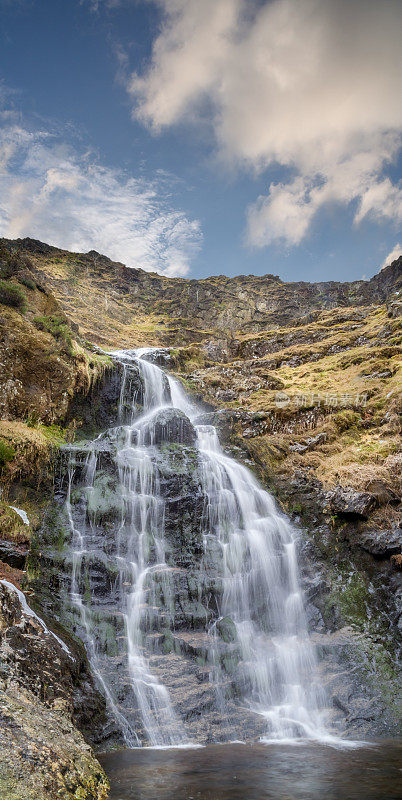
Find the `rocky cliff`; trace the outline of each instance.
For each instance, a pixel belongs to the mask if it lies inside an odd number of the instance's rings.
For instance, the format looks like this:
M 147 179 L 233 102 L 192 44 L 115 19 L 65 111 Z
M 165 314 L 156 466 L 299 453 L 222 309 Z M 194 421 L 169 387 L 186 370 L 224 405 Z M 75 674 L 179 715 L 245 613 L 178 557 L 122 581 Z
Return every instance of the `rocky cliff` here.
M 352 306 L 365 307 L 386 303 L 401 286 L 401 260 L 395 262 L 369 281 L 314 283 L 284 283 L 277 275 L 232 277 L 216 276 L 201 280 L 169 278 L 137 269 L 130 269 L 94 251 L 84 254 L 71 253 L 30 239 L 21 239 L 13 241 L 1 240 L 5 247 L 29 260 L 31 270 L 49 287 L 69 319 L 80 327 L 81 335 L 102 346 L 117 347 L 165 344 L 172 346 L 204 340 L 209 335 L 257 332 L 301 322 L 309 323 L 309 316 L 317 311 Z

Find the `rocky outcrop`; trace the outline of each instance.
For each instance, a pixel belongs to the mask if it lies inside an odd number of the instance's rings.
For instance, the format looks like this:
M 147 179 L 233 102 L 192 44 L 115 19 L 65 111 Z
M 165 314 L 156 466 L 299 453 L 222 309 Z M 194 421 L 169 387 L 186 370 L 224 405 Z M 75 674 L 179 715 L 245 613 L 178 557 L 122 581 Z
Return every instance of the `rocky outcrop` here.
M 341 516 L 353 518 L 360 518 L 367 519 L 370 512 L 376 504 L 375 497 L 369 493 L 365 492 L 358 492 L 350 487 L 344 488 L 339 486 L 327 495 L 327 500 L 332 512 Z
M 74 395 L 80 392 L 88 392 L 91 386 L 110 364 L 110 358 L 82 347 L 77 334 L 78 326 L 66 316 L 53 294 L 38 280 L 30 260 L 19 254 L 10 255 L 9 251 L 0 246 L 0 274 L 8 275 L 6 281 L 23 299 L 22 305 L 16 307 L 6 298 L 0 298 L 0 412 L 2 419 L 26 419 L 33 425 L 39 423 L 49 425 L 65 420 Z
M 60 630 L 56 635 L 31 608 L 23 594 L 7 581 L 0 581 L 0 694 L 2 709 L 0 732 L 0 787 L 2 797 L 23 800 L 34 796 L 36 800 L 55 800 L 61 797 L 65 800 L 106 800 L 108 786 L 107 779 L 91 748 L 77 729 L 77 724 L 83 729 L 99 725 L 104 713 L 103 701 L 94 688 L 83 650 L 72 640 Z
M 374 556 L 380 558 L 386 558 L 401 552 L 402 546 L 402 529 L 399 527 L 392 530 L 385 531 L 369 530 L 364 533 L 360 540 L 361 547 Z

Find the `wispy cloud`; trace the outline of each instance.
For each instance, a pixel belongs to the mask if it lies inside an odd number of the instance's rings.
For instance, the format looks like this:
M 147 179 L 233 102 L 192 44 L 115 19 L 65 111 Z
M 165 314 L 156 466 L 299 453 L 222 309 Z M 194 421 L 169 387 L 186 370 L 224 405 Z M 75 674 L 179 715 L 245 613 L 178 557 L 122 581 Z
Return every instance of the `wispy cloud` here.
M 47 130 L 31 130 L 17 121 L 12 113 L 3 112 L 0 134 L 0 229 L 3 236 L 12 237 L 31 236 L 65 248 L 81 251 L 95 249 L 131 266 L 172 276 L 185 276 L 189 271 L 191 261 L 201 246 L 202 236 L 198 220 L 189 220 L 183 211 L 173 208 L 168 193 L 174 178 L 159 173 L 149 180 L 130 176 L 124 172 L 99 164 L 90 152 L 84 153 L 65 143 L 60 133 Z
M 401 256 L 402 256 L 402 245 L 398 242 L 393 249 L 391 251 L 386 257 L 383 262 L 381 266 L 381 269 L 383 269 Z
M 400 32 L 402 25 L 402 4 L 397 0 L 294 0 L 202 0 L 155 0 L 163 11 L 163 25 L 154 42 L 151 62 L 142 74 L 133 74 L 126 84 L 132 98 L 134 115 L 155 132 L 184 120 L 198 120 L 200 115 L 209 120 L 222 161 L 261 173 L 272 165 L 283 165 L 291 178 L 268 186 L 266 193 L 248 208 L 247 239 L 252 246 L 262 247 L 278 239 L 295 246 L 305 237 L 317 212 L 327 204 L 352 205 L 355 225 L 367 218 L 394 221 L 402 219 L 402 187 L 387 178 L 386 169 L 395 159 L 401 145 L 402 126 Z

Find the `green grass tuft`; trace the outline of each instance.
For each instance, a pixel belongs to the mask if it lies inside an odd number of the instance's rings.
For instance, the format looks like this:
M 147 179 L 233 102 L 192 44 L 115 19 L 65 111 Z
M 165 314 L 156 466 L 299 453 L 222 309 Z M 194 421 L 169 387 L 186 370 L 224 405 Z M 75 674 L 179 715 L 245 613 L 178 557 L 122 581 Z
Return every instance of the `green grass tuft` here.
M 15 456 L 15 451 L 13 447 L 7 443 L 4 439 L 0 438 L 0 473 L 5 465 L 9 462 L 13 460 Z
M 41 316 L 35 316 L 33 322 L 38 329 L 49 333 L 57 339 L 62 341 L 64 343 L 66 352 L 71 356 L 73 353 L 73 338 L 71 329 L 65 319 L 61 316 L 56 315 L 50 316 L 43 315 Z
M 18 277 L 18 281 L 29 289 L 31 290 L 35 290 L 36 289 L 36 285 L 35 281 L 28 277 L 23 275 Z
M 23 313 L 26 309 L 26 296 L 24 292 L 21 288 L 10 281 L 6 280 L 0 280 L 0 303 L 19 309 Z

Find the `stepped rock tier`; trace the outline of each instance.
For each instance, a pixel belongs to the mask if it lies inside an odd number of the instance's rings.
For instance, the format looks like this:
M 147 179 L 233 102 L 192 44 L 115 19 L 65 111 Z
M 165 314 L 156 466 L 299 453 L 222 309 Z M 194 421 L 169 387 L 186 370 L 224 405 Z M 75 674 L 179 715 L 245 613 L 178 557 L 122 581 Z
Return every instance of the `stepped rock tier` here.
M 207 742 L 310 739 L 331 742 L 345 734 L 360 733 L 361 723 L 346 718 L 340 699 L 334 708 L 334 692 L 351 694 L 351 685 L 343 686 L 345 659 L 354 642 L 346 630 L 334 633 L 315 623 L 313 607 L 304 603 L 303 586 L 314 596 L 320 586 L 299 574 L 298 551 L 303 551 L 303 538 L 247 469 L 222 451 L 215 426 L 205 421 L 209 416 L 188 399 L 179 383 L 154 362 L 154 350 L 111 352 L 121 382 L 116 423 L 92 440 L 64 446 L 57 512 L 52 508 L 52 526 L 65 531 L 61 553 L 43 550 L 47 525 L 41 533 L 43 564 L 54 563 L 40 572 L 49 576 L 49 585 L 59 585 L 58 596 L 52 595 L 49 611 L 85 643 L 91 669 L 107 706 L 108 722 L 98 736 L 102 741 L 123 741 L 128 747 L 203 744 Z M 356 708 L 365 708 L 364 691 L 354 688 Z
M 248 739 L 329 738 L 325 725 L 326 698 L 320 683 L 315 652 L 308 633 L 297 563 L 297 532 L 246 468 L 222 452 L 214 426 L 197 423 L 199 409 L 189 402 L 178 383 L 147 359 L 147 352 L 123 351 L 111 355 L 123 369 L 117 423 L 92 441 L 65 446 L 67 495 L 61 509 L 70 532 L 64 558 L 66 580 L 59 595 L 72 629 L 84 640 L 93 673 L 106 700 L 111 723 L 130 748 L 144 743 L 156 746 Z

